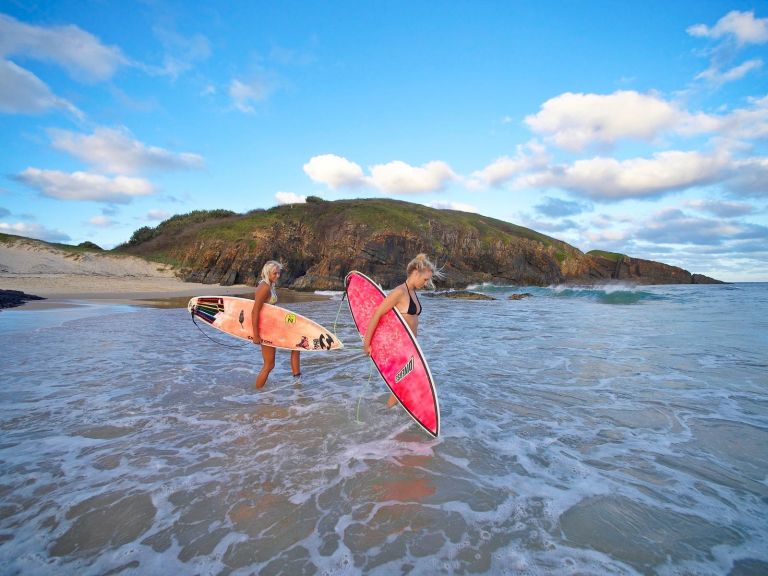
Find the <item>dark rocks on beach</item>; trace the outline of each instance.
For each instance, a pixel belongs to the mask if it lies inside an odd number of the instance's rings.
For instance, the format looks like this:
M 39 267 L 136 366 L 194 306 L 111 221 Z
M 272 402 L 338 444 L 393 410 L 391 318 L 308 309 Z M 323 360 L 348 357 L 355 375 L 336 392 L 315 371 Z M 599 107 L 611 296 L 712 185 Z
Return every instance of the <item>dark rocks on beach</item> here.
M 495 298 L 481 293 L 464 290 L 454 290 L 456 291 L 438 292 L 424 292 L 423 294 L 426 296 L 448 298 L 470 300 L 496 300 Z
M 527 297 L 531 297 L 533 295 L 530 293 L 514 293 L 516 294 L 512 294 L 507 298 L 510 300 L 519 300 L 523 299 Z
M 13 290 L 4 290 L 0 289 L 0 309 L 9 308 L 20 306 L 31 300 L 43 300 L 46 298 L 27 294 L 21 291 Z

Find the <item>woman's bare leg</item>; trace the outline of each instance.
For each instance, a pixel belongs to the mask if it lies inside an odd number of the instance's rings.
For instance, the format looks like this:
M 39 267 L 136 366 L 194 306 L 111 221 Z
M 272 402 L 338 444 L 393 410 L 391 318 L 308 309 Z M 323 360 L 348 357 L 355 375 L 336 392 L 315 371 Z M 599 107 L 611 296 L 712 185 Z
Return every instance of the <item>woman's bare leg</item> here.
M 257 377 L 255 384 L 256 389 L 261 389 L 266 383 L 268 377 L 275 365 L 275 348 L 263 345 L 262 346 L 263 366 Z

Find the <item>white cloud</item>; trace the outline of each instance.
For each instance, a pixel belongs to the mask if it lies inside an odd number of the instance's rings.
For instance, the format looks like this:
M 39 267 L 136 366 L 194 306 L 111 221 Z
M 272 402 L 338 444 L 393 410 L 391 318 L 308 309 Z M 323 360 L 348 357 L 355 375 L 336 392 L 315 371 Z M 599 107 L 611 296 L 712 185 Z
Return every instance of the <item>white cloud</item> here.
M 133 174 L 151 171 L 198 168 L 202 167 L 204 163 L 202 156 L 191 153 L 174 153 L 159 147 L 148 146 L 134 139 L 128 130 L 124 128 L 115 129 L 101 127 L 96 129 L 89 135 L 60 130 L 51 130 L 52 143 L 55 148 L 82 160 L 92 166 L 109 173 L 124 173 Z
M 295 193 L 291 192 L 276 192 L 275 197 L 279 205 L 293 204 L 302 203 L 306 203 L 306 196 L 299 195 Z
M 102 81 L 110 79 L 119 67 L 129 63 L 118 47 L 103 45 L 98 38 L 76 26 L 70 25 L 66 26 L 42 27 L 25 24 L 8 15 L 0 15 L 0 56 L 5 57 L 20 55 L 34 59 L 53 62 L 67 70 L 76 79 L 87 81 Z
M 344 158 L 333 154 L 326 154 L 312 157 L 303 167 L 304 172 L 314 181 L 325 184 L 334 190 L 343 187 L 358 187 L 365 184 L 365 180 L 362 169 L 359 165 Z
M 114 226 L 116 223 L 116 221 L 109 217 L 104 215 L 100 215 L 90 218 L 87 222 L 89 225 L 102 228 L 108 228 Z
M 415 167 L 401 161 L 393 161 L 388 163 L 376 165 L 371 168 L 370 182 L 376 188 L 386 193 L 395 194 L 406 194 L 437 191 L 442 189 L 446 184 L 457 177 L 446 162 L 438 161 L 429 162 L 419 167 Z
M 733 37 L 739 45 L 754 44 L 760 44 L 768 42 L 768 18 L 755 19 L 753 11 L 745 12 L 734 10 L 718 20 L 714 27 L 710 27 L 704 24 L 697 24 L 690 27 L 686 30 L 691 36 L 718 39 L 725 37 Z
M 450 201 L 437 201 L 426 204 L 433 208 L 440 209 L 444 209 L 453 210 L 472 213 L 477 213 L 480 211 L 475 207 L 468 204 Z
M 467 183 L 469 189 L 476 189 L 488 186 L 498 186 L 519 174 L 546 166 L 550 159 L 542 145 L 534 140 L 523 146 L 519 145 L 515 157 L 504 156 L 497 159 L 481 170 L 473 173 Z
M 144 179 L 119 176 L 112 178 L 101 175 L 84 172 L 65 173 L 60 171 L 42 170 L 35 168 L 28 168 L 14 178 L 48 197 L 64 200 L 107 202 L 125 204 L 131 202 L 134 197 L 150 195 L 154 192 L 152 184 Z
M 84 117 L 83 113 L 67 100 L 56 97 L 50 90 L 47 85 L 32 73 L 7 60 L 0 60 L 0 112 L 16 114 L 33 114 L 44 113 L 54 109 L 64 109 L 80 119 Z
M 691 36 L 705 38 L 717 41 L 715 45 L 704 52 L 710 59 L 709 68 L 695 77 L 699 79 L 703 79 L 718 85 L 741 79 L 748 73 L 761 67 L 763 63 L 761 59 L 753 59 L 734 66 L 733 64 L 741 49 L 750 44 L 763 44 L 768 42 L 768 18 L 755 19 L 754 12 L 742 12 L 734 10 L 723 17 L 711 28 L 704 24 L 697 24 L 688 28 L 687 31 Z
M 168 219 L 171 215 L 170 213 L 164 210 L 160 209 L 155 209 L 147 211 L 146 217 L 148 220 L 157 221 L 162 221 Z
M 459 178 L 446 162 L 439 161 L 428 162 L 418 168 L 401 161 L 397 161 L 371 166 L 370 175 L 366 177 L 360 165 L 332 153 L 313 157 L 303 168 L 306 174 L 314 181 L 325 184 L 333 189 L 345 187 L 350 188 L 369 186 L 388 194 L 409 194 L 441 190 L 448 182 Z
M 679 125 L 684 114 L 676 106 L 654 95 L 643 94 L 633 91 L 618 91 L 608 95 L 573 93 L 564 93 L 545 102 L 538 113 L 526 117 L 525 121 L 531 130 L 564 149 L 578 151 L 593 143 L 612 143 L 621 139 L 653 140 L 658 134 Z
M 720 71 L 718 67 L 714 66 L 709 68 L 703 72 L 699 73 L 695 79 L 704 79 L 718 84 L 722 84 L 740 79 L 751 71 L 762 67 L 763 63 L 761 59 L 754 59 L 745 62 L 726 71 Z
M 730 138 L 745 140 L 763 139 L 768 138 L 768 96 L 750 99 L 750 107 L 737 109 L 730 113 L 719 117 L 711 117 L 710 127 L 719 135 Z
M 67 242 L 71 240 L 70 236 L 64 232 L 46 228 L 38 224 L 32 223 L 22 223 L 24 222 L 12 223 L 0 222 L 0 232 L 32 238 L 52 242 Z
M 267 99 L 271 91 L 269 83 L 262 79 L 257 79 L 246 82 L 234 78 L 230 83 L 229 88 L 229 95 L 235 108 L 241 112 L 252 113 L 255 111 L 254 105 Z
M 620 161 L 613 158 L 599 157 L 577 161 L 570 165 L 557 167 L 518 179 L 517 184 L 524 187 L 555 187 L 573 191 L 594 199 L 613 200 L 658 196 L 669 192 L 712 183 L 722 178 L 729 167 L 729 158 L 723 154 L 704 154 L 697 152 L 668 151 L 656 154 L 652 159 L 637 158 Z

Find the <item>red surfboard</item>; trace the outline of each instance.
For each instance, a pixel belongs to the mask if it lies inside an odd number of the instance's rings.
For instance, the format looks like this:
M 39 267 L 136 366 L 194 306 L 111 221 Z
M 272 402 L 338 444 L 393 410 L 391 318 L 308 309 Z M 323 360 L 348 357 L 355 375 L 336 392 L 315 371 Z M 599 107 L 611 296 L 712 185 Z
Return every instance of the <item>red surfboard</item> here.
M 439 432 L 439 407 L 434 382 L 428 365 L 415 337 L 398 310 L 394 308 L 381 317 L 371 342 L 371 357 L 376 367 L 387 385 L 403 407 L 420 426 L 432 436 L 437 437 Z M 346 295 L 353 318 L 360 335 L 364 339 L 368 324 L 376 309 L 386 296 L 381 287 L 361 272 L 352 271 L 345 278 Z

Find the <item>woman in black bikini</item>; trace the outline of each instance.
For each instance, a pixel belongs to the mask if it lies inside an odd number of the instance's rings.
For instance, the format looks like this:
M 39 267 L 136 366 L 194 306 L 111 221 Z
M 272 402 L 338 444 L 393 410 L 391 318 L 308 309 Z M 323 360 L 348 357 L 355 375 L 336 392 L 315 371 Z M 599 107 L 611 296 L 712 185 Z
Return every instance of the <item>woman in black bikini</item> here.
M 407 266 L 407 278 L 405 282 L 393 289 L 377 308 L 370 320 L 366 332 L 363 345 L 365 354 L 370 356 L 370 346 L 372 338 L 381 317 L 393 308 L 398 308 L 414 336 L 418 337 L 418 318 L 422 310 L 416 291 L 424 287 L 434 288 L 432 281 L 433 277 L 439 279 L 444 276 L 422 252 L 416 256 Z M 388 402 L 388 406 L 393 406 L 396 402 L 395 396 L 391 396 Z

